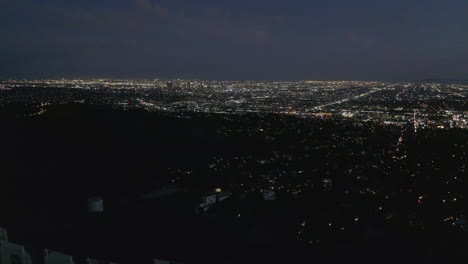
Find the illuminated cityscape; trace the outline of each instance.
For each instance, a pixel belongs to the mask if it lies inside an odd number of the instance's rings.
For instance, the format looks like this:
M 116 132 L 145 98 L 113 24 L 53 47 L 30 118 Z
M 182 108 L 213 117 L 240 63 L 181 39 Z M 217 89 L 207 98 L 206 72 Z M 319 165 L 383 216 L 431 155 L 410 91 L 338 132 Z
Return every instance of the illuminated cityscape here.
M 342 117 L 365 122 L 379 122 L 384 124 L 405 125 L 411 121 L 416 129 L 433 128 L 467 128 L 467 104 L 466 100 L 468 84 L 414 83 L 349 82 L 298 81 L 294 82 L 222 81 L 176 80 L 65 80 L 14 80 L 1 82 L 3 102 L 23 102 L 39 108 L 44 105 L 77 102 L 112 105 L 124 109 L 145 109 L 149 111 L 214 113 L 218 114 L 269 113 L 292 115 L 300 117 Z M 40 110 L 34 114 L 42 113 Z
M 341 261 L 339 252 L 356 257 L 367 252 L 362 261 L 369 261 L 391 248 L 401 251 L 388 259 L 396 260 L 404 254 L 411 259 L 418 259 L 430 249 L 429 259 L 439 261 L 449 255 L 454 259 L 464 255 L 462 248 L 467 242 L 466 196 L 468 120 L 467 84 L 462 82 L 423 81 L 406 83 L 297 81 L 293 82 L 264 81 L 138 80 L 61 80 L 6 80 L 1 82 L 0 112 L 4 125 L 0 134 L 5 140 L 2 162 L 9 188 L 17 191 L 4 193 L 4 206 L 29 208 L 22 213 L 24 219 L 35 218 L 36 224 L 21 225 L 13 218 L 5 218 L 4 224 L 21 236 L 37 242 L 32 244 L 33 248 L 50 248 L 73 253 L 77 260 L 112 259 L 120 263 L 147 263 L 152 259 L 157 263 L 217 263 L 219 258 L 234 262 L 310 258 Z M 111 238 L 123 228 L 131 232 L 118 236 L 136 244 L 129 248 Z M 50 258 L 74 260 L 68 255 L 53 253 Z M 79 246 L 71 241 L 72 237 L 88 243 Z M 40 225 L 42 230 L 28 236 Z M 213 250 L 202 253 L 206 246 Z
M 445 264 L 465 263 L 468 259 L 468 9 L 468 1 L 348 0 L 27 0 L 0 0 L 0 207 L 0 264 L 293 264 L 322 263 Z

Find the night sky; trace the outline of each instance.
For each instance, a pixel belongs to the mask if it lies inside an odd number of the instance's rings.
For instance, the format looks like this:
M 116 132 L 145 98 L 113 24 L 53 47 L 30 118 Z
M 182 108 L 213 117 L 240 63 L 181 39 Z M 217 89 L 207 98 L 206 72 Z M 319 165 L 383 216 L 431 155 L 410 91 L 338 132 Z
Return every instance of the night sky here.
M 19 77 L 33 78 L 58 77 L 75 77 L 170 78 L 291 80 L 295 79 L 338 80 L 412 80 L 430 78 L 468 79 L 468 0 L 462 0 L 245 0 L 0 0 L 0 78 Z

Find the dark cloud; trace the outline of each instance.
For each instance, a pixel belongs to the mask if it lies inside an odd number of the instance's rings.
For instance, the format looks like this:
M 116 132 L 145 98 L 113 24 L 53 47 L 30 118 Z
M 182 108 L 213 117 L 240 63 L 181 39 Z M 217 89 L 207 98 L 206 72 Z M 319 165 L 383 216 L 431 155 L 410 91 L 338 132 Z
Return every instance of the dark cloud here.
M 385 3 L 367 0 L 349 1 L 339 0 L 317 1 L 241 0 L 237 1 L 211 0 L 190 1 L 186 0 L 87 0 L 75 1 L 53 0 L 20 0 L 12 1 L 0 0 L 0 33 L 4 37 L 0 44 L 0 69 L 4 74 L 17 76 L 28 75 L 73 75 L 94 76 L 99 75 L 137 77 L 164 77 L 168 76 L 209 78 L 312 79 L 392 79 L 428 77 L 432 74 L 452 76 L 466 74 L 466 64 L 459 62 L 459 58 L 468 58 L 468 50 L 463 48 L 468 30 L 467 3 L 445 3 L 429 0 L 424 5 L 400 0 Z
M 152 2 L 151 0 L 136 0 L 136 6 L 140 9 L 159 18 L 168 18 L 169 16 L 169 8 L 161 6 L 160 4 L 156 2 Z

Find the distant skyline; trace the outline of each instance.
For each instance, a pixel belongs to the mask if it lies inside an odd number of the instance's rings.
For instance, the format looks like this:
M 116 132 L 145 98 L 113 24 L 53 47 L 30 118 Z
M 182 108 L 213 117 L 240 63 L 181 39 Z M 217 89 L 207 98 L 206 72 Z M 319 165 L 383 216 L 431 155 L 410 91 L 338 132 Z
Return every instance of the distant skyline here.
M 418 80 L 427 78 L 468 79 L 468 0 L 386 1 L 364 0 L 326 0 L 316 1 L 282 0 L 103 0 L 99 1 L 91 0 L 70 1 L 64 0 L 0 0 L 0 35 L 0 78 L 163 78 L 253 80 L 365 80 L 388 81 Z

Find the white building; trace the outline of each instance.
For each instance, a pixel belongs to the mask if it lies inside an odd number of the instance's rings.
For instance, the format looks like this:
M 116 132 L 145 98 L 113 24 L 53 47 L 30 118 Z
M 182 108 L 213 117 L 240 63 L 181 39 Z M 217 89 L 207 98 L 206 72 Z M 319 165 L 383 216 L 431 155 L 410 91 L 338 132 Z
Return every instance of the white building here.
M 104 211 L 104 202 L 103 198 L 99 197 L 93 197 L 88 199 L 88 211 L 92 213 L 100 213 Z
M 46 249 L 44 252 L 44 264 L 75 264 L 75 263 L 72 256 L 59 252 Z
M 7 230 L 0 228 L 0 241 L 6 241 L 7 243 L 8 239 L 8 234 Z
M 31 264 L 31 257 L 29 253 L 25 251 L 24 246 L 16 244 L 8 241 L 7 230 L 0 228 L 0 264 Z
M 232 192 L 223 192 L 219 190 L 214 193 L 210 194 L 205 197 L 204 198 L 203 202 L 199 204 L 199 207 L 204 211 L 206 212 L 209 208 L 217 203 L 218 203 L 229 198 L 232 194 Z
M 166 260 L 158 259 L 154 259 L 154 262 L 152 263 L 157 264 L 170 264 L 170 261 Z
M 262 191 L 263 199 L 267 201 L 275 200 L 276 198 L 276 194 L 274 190 L 270 189 L 265 189 Z

